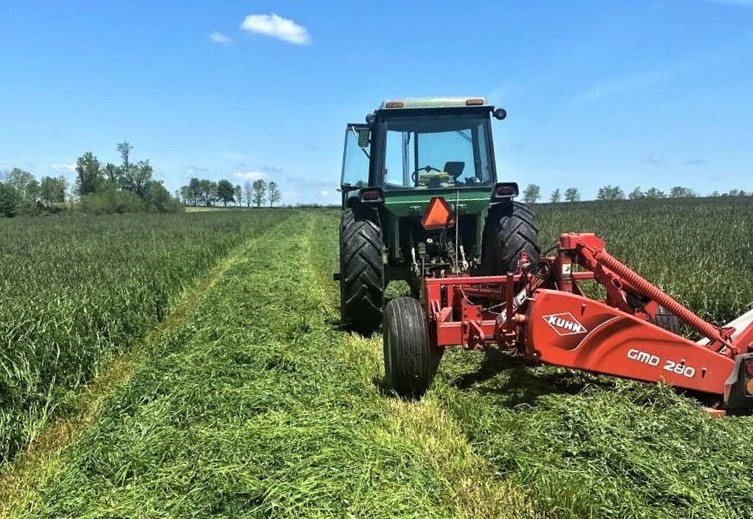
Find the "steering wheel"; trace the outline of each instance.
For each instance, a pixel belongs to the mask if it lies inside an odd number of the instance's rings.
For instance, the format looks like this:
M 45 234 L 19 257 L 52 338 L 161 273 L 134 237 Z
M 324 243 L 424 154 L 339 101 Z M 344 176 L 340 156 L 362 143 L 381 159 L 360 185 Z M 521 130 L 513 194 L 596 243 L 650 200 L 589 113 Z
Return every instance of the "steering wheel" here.
M 420 171 L 424 171 L 427 173 L 434 171 L 441 173 L 444 171 L 429 165 L 425 166 L 417 169 L 413 172 L 411 177 L 414 184 L 418 184 L 419 180 L 419 173 Z

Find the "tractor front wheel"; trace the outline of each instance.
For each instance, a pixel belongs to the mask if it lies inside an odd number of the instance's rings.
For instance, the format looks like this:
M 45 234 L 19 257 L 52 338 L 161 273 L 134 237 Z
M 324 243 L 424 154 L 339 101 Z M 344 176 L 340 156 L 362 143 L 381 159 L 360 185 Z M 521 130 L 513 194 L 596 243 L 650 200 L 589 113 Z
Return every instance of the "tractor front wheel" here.
M 409 297 L 400 297 L 390 301 L 385 307 L 383 333 L 383 342 L 385 373 L 385 380 L 387 388 L 406 398 L 421 398 L 430 385 L 438 368 L 444 349 L 432 344 L 424 311 L 419 301 Z
M 382 253 L 382 233 L 378 224 L 371 218 L 352 209 L 343 210 L 340 233 L 340 296 L 341 322 L 355 331 L 365 335 L 370 335 L 378 329 L 382 321 L 383 296 L 385 287 Z

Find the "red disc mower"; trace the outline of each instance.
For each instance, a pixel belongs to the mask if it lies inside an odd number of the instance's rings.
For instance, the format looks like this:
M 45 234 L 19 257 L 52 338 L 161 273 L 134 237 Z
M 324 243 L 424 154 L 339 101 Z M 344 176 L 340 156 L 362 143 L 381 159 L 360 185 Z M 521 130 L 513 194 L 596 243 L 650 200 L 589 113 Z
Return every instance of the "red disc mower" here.
M 386 305 L 383 326 L 386 385 L 400 395 L 415 398 L 422 396 L 430 385 L 446 346 L 460 346 L 465 349 L 500 348 L 538 362 L 653 383 L 664 382 L 675 387 L 718 396 L 720 412 L 748 414 L 753 408 L 753 309 L 722 328 L 707 322 L 609 254 L 602 240 L 591 233 L 567 233 L 560 236 L 553 254 L 534 258 L 521 253 L 516 272 L 498 276 L 477 276 L 458 274 L 424 279 L 419 299 L 404 297 L 393 299 Z M 603 287 L 604 300 L 597 300 L 586 295 L 584 282 L 594 281 Z M 696 342 L 682 335 L 682 323 L 703 338 Z

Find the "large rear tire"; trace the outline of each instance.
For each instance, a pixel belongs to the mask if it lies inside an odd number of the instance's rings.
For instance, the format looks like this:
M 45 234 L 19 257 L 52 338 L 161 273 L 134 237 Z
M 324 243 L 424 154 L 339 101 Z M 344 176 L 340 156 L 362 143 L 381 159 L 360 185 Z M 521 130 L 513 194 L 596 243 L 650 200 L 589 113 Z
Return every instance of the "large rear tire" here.
M 484 262 L 487 273 L 499 275 L 516 271 L 520 254 L 525 251 L 532 259 L 536 259 L 540 256 L 541 248 L 538 237 L 538 229 L 535 224 L 533 212 L 528 205 L 518 202 L 513 202 L 501 206 L 495 210 L 491 211 L 489 218 L 492 219 L 485 234 L 484 253 Z
M 341 322 L 353 330 L 364 335 L 370 335 L 378 329 L 382 321 L 382 311 L 385 285 L 384 278 L 384 268 L 382 256 L 382 236 L 381 227 L 372 219 L 349 208 L 343 211 L 340 232 L 340 260 L 341 264 L 340 293 Z
M 404 397 L 411 398 L 421 398 L 430 385 L 438 368 L 444 349 L 432 344 L 424 311 L 419 301 L 409 297 L 400 297 L 390 301 L 385 307 L 383 333 L 383 344 L 385 371 L 385 381 L 387 388 Z

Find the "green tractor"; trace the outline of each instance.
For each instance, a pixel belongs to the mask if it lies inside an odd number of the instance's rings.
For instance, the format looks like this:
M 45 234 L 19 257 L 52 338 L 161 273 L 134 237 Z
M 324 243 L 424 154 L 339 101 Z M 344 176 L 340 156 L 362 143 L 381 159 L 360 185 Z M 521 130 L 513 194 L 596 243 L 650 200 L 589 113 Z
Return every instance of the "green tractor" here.
M 518 193 L 518 185 L 512 182 L 498 182 L 492 138 L 491 119 L 503 120 L 507 113 L 490 105 L 482 98 L 456 98 L 408 99 L 385 102 L 366 118 L 366 124 L 347 124 L 341 185 L 342 213 L 340 232 L 340 272 L 333 277 L 340 282 L 342 324 L 367 336 L 380 327 L 385 309 L 385 289 L 391 280 L 405 280 L 410 287 L 414 298 L 420 298 L 421 280 L 428 277 L 443 277 L 450 274 L 493 275 L 516 271 L 521 252 L 537 258 L 540 250 L 533 214 L 527 205 L 512 200 Z

